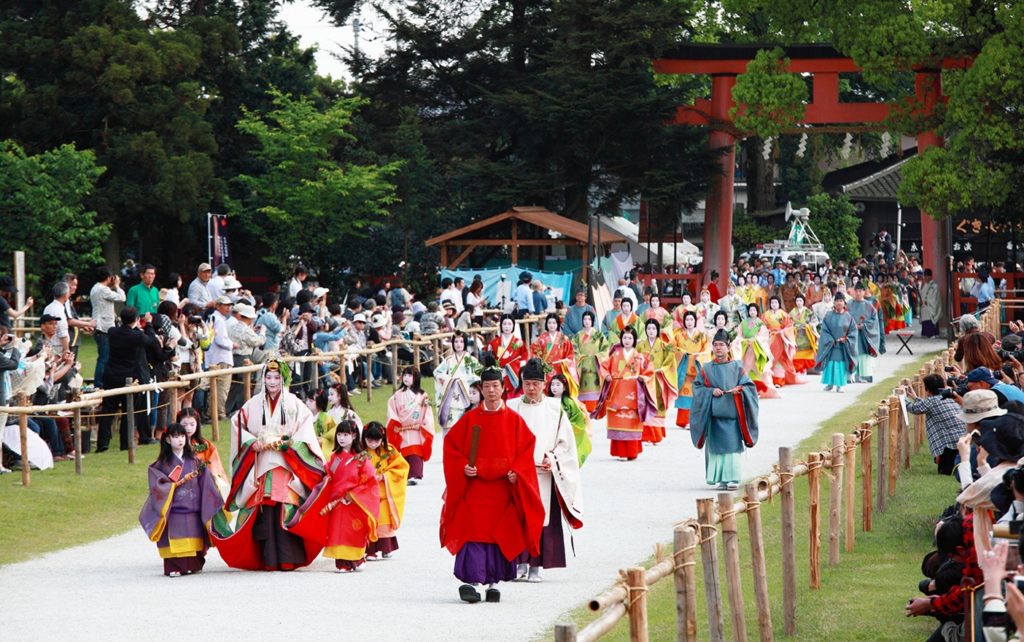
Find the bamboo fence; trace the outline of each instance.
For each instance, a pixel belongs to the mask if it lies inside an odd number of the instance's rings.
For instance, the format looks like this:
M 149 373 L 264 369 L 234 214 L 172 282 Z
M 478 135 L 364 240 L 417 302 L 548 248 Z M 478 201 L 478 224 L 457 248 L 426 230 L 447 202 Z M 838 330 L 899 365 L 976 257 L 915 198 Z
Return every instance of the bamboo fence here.
M 617 582 L 587 603 L 590 610 L 601 614 L 579 631 L 574 623 L 556 624 L 553 638 L 558 642 L 594 642 L 612 630 L 621 619 L 628 618 L 631 642 L 648 642 L 647 594 L 651 586 L 672 575 L 676 597 L 676 641 L 695 642 L 698 634 L 697 594 L 698 550 L 706 604 L 706 637 L 713 642 L 725 642 L 725 617 L 730 619 L 733 641 L 748 641 L 742 586 L 743 574 L 738 539 L 738 516 L 745 515 L 749 537 L 749 565 L 758 617 L 756 635 L 761 642 L 772 642 L 775 638 L 766 571 L 767 565 L 760 508 L 764 502 L 779 498 L 782 559 L 782 632 L 787 637 L 797 633 L 797 580 L 794 482 L 806 477 L 808 486 L 809 589 L 820 589 L 823 533 L 829 567 L 840 564 L 842 551 L 853 552 L 856 544 L 856 468 L 860 456 L 861 531 L 871 532 L 874 513 L 884 513 L 887 499 L 896 495 L 899 475 L 910 467 L 911 455 L 926 444 L 924 415 L 907 415 L 899 398 L 911 386 L 919 397 L 924 394 L 923 378 L 930 373 L 944 374 L 944 367 L 953 364 L 953 346 L 923 365 L 912 379 L 903 379 L 891 394 L 879 400 L 875 410 L 847 434 L 833 433 L 830 443 L 797 462 L 792 448 L 782 447 L 771 473 L 749 482 L 741 495 L 720 492 L 716 498 L 697 499 L 697 516 L 674 525 L 671 555 L 658 545 L 654 565 L 649 568 L 633 567 L 620 571 Z M 999 334 L 999 301 L 995 301 L 980 319 L 983 329 Z M 723 601 L 720 565 L 725 564 L 725 599 Z M 823 484 L 828 505 L 822 506 Z M 721 554 L 715 540 L 722 540 Z

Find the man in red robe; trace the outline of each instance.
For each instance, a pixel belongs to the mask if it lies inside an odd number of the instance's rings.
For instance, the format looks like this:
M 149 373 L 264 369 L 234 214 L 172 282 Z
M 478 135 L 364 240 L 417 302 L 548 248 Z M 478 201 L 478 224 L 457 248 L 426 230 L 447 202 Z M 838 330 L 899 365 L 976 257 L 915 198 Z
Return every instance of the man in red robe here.
M 443 460 L 446 488 L 440 527 L 441 544 L 456 556 L 454 575 L 463 582 L 459 589 L 460 600 L 470 603 L 480 602 L 481 596 L 474 585 L 487 584 L 486 602 L 498 602 L 501 595 L 495 584 L 516 579 L 516 558 L 524 552 L 537 557 L 545 512 L 540 496 L 534 457 L 535 437 L 521 417 L 506 407 L 502 399 L 501 370 L 488 367 L 481 375 L 483 400 L 480 406 L 469 411 L 454 425 L 444 440 Z

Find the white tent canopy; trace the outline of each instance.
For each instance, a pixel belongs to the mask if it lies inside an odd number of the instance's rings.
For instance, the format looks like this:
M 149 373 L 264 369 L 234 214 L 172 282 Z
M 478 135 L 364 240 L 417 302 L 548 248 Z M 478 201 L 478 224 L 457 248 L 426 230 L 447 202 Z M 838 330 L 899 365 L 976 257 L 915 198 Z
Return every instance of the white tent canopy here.
M 659 264 L 659 244 L 640 242 L 639 235 L 639 226 L 625 218 L 626 217 L 599 217 L 602 227 L 619 233 L 626 237 L 629 252 L 635 264 L 646 264 L 649 259 L 651 264 Z M 687 263 L 692 264 L 699 263 L 702 259 L 700 249 L 689 241 L 683 240 L 678 243 L 665 242 L 660 244 L 661 251 L 660 263 L 665 265 L 674 264 L 678 258 L 679 263 Z M 620 244 L 612 245 L 613 250 L 621 249 Z

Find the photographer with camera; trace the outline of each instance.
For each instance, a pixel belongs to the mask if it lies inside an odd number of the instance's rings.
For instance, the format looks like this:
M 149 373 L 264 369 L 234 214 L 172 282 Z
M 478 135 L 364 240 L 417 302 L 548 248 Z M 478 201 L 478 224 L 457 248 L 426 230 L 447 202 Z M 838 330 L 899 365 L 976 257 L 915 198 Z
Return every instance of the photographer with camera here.
M 942 475 L 949 475 L 953 473 L 957 451 L 957 440 L 965 433 L 965 424 L 960 415 L 960 407 L 952 398 L 952 391 L 945 387 L 945 381 L 941 375 L 931 374 L 923 378 L 926 397 L 918 397 L 912 387 L 907 388 L 907 412 L 925 415 L 925 426 L 930 451 L 937 465 L 937 472 Z
M 993 371 L 985 367 L 979 367 L 968 372 L 966 379 L 968 390 L 990 390 L 996 394 L 1000 408 L 1005 408 L 1010 401 L 1024 404 L 1024 390 L 1013 385 L 1000 380 L 994 375 Z M 1001 377 L 1003 372 L 999 369 L 998 373 Z

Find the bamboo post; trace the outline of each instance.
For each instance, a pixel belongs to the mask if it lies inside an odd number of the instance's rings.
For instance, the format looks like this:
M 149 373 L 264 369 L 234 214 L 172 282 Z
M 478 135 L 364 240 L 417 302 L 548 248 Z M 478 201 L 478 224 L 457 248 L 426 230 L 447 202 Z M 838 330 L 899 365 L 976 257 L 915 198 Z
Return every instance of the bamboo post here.
M 839 563 L 840 553 L 840 534 L 842 526 L 842 506 L 845 439 L 843 433 L 835 433 L 832 437 L 831 462 L 831 471 L 832 475 L 829 481 L 830 493 L 828 542 L 829 546 L 829 566 L 834 566 Z
M 135 463 L 135 433 L 136 429 L 135 422 L 135 401 L 133 392 L 126 394 L 126 418 L 125 416 L 128 451 L 128 461 L 131 465 Z M 125 383 L 126 387 L 132 385 L 132 378 L 127 378 Z
M 400 369 L 398 359 L 398 344 L 397 343 L 390 345 L 391 357 L 391 375 L 393 387 L 393 391 L 397 391 L 400 386 L 400 378 L 398 375 Z M 575 638 L 575 631 L 573 635 Z
M 252 393 L 252 377 L 251 373 L 245 373 L 243 376 L 243 396 L 244 398 L 243 403 L 251 399 Z M 247 359 L 243 363 L 247 366 L 253 363 Z M 315 367 L 318 364 L 314 364 Z
M 420 352 L 421 346 L 417 345 L 414 343 L 412 344 L 413 354 L 413 364 L 415 368 L 418 372 L 421 372 L 421 354 Z
M 872 494 L 873 490 L 872 455 L 871 442 L 873 431 L 873 426 L 869 421 L 861 422 L 861 439 L 860 443 L 861 457 L 862 508 L 862 527 L 865 532 L 870 532 L 872 528 L 873 506 Z
M 373 353 L 368 353 L 366 356 L 366 378 L 365 376 L 366 386 L 367 402 L 372 401 L 373 380 L 374 381 L 372 372 L 373 358 Z
M 697 544 L 697 538 L 693 530 L 687 526 L 679 525 L 674 528 L 674 552 L 675 562 L 674 580 L 676 596 L 677 628 L 676 642 L 696 642 L 697 638 L 696 607 L 697 603 L 696 587 L 695 552 Z
M 629 618 L 630 642 L 648 642 L 647 587 L 645 577 L 645 569 L 641 567 L 632 567 L 627 570 L 627 580 L 628 584 L 627 603 Z
M 761 518 L 758 497 L 758 488 L 756 483 L 751 483 L 746 486 L 746 510 L 751 552 L 751 564 L 753 573 L 755 598 L 758 616 L 758 626 L 761 642 L 774 642 L 773 629 L 767 583 L 766 563 Z
M 21 474 L 23 487 L 28 487 L 31 481 L 30 476 L 30 469 L 31 465 L 28 456 L 28 414 L 22 412 L 19 416 L 19 429 L 21 456 L 22 476 Z M 18 406 L 25 406 L 29 405 L 27 394 L 22 393 L 18 393 Z
M 432 339 L 431 344 L 433 348 L 433 368 L 435 369 L 439 366 L 440 360 L 441 347 L 442 343 L 440 339 Z
M 781 507 L 780 511 L 782 542 L 784 635 L 791 636 L 796 634 L 796 562 L 795 539 L 795 515 L 792 468 L 792 449 L 782 446 L 779 450 L 779 460 L 781 495 Z
M 569 623 L 565 624 L 556 624 L 554 638 L 555 642 L 575 642 L 577 638 L 577 628 L 575 623 Z
M 218 395 L 218 380 L 216 376 L 211 376 L 209 379 L 210 390 L 209 409 L 209 413 L 211 420 L 212 437 L 214 442 L 219 441 L 220 433 L 219 428 Z
M 890 457 L 889 448 L 889 423 L 888 410 L 885 404 L 880 404 L 876 410 L 877 423 L 875 432 L 878 436 L 877 451 L 876 503 L 876 511 L 880 513 L 884 512 L 887 493 L 888 470 Z
M 907 414 L 903 412 L 903 405 L 900 401 L 900 397 L 896 397 L 896 408 L 898 419 L 898 424 L 901 437 L 902 467 L 903 470 L 909 470 L 911 465 L 911 454 L 912 450 L 910 424 Z M 905 389 L 901 391 L 905 396 Z
M 169 395 L 169 416 L 170 422 L 175 422 L 180 411 L 180 393 L 179 388 L 173 387 L 168 389 Z
M 893 407 L 893 398 L 889 397 L 888 404 L 889 447 L 888 451 L 889 455 L 888 468 L 887 490 L 889 498 L 895 496 L 896 490 L 897 480 L 900 470 L 900 459 L 901 441 L 899 431 L 899 411 Z
M 721 607 L 722 602 L 721 597 L 720 578 L 715 540 L 717 530 L 714 524 L 714 500 L 710 498 L 697 499 L 698 519 L 700 527 L 701 558 L 702 562 L 706 602 L 709 624 L 708 634 L 710 642 L 724 642 L 724 622 Z
M 845 462 L 844 491 L 845 525 L 845 552 L 853 552 L 855 543 L 855 503 L 856 481 L 856 438 L 851 435 L 846 437 Z
M 80 408 L 73 409 L 73 421 L 75 460 L 75 474 L 82 475 L 82 417 Z M 76 397 L 78 391 L 76 391 Z
M 919 451 L 921 446 L 925 444 L 926 440 L 925 425 L 925 414 L 914 415 L 915 429 L 915 439 L 917 446 L 916 451 Z M 923 378 L 919 376 L 913 385 L 916 393 L 918 397 L 923 397 L 925 393 Z
M 337 359 L 338 365 L 338 373 L 341 385 L 347 387 L 347 383 L 346 360 L 344 354 L 339 354 Z
M 816 590 L 820 588 L 820 476 L 822 461 L 820 454 L 811 452 L 808 456 L 807 466 L 809 517 L 809 556 L 810 588 Z
M 722 527 L 724 560 L 726 569 L 727 589 L 732 622 L 733 641 L 738 642 L 747 642 L 746 628 L 744 604 L 742 589 L 739 546 L 735 513 L 733 506 L 733 497 L 731 493 L 725 492 L 718 495 L 719 515 Z

